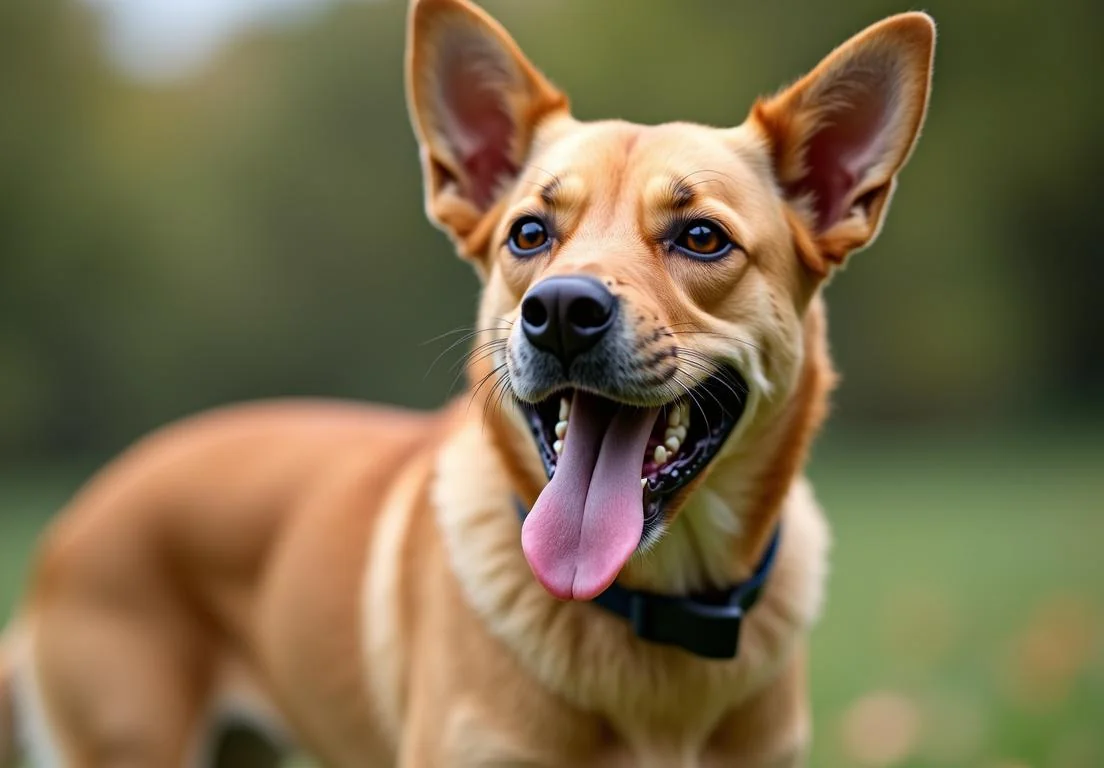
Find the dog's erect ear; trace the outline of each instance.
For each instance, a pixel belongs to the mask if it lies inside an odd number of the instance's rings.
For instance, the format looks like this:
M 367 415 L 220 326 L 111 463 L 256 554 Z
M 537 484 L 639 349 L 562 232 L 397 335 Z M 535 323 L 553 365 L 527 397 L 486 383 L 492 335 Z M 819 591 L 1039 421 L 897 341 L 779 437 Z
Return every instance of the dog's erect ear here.
M 930 85 L 935 29 L 932 19 L 923 13 L 906 13 L 889 18 L 864 30 L 831 53 L 814 70 L 792 86 L 754 106 L 750 120 L 764 132 L 770 144 L 777 178 L 789 201 L 805 221 L 814 243 L 799 249 L 811 268 L 824 275 L 832 262 L 840 264 L 849 252 L 869 244 L 876 236 L 888 206 L 897 174 L 907 159 L 919 133 L 925 115 Z
M 407 92 L 412 121 L 420 144 L 429 217 L 452 236 L 464 255 L 476 259 L 483 244 L 470 241 L 506 186 L 515 178 L 526 157 L 536 126 L 551 113 L 568 109 L 566 99 L 526 59 L 505 30 L 485 12 L 466 0 L 414 0 L 410 11 L 407 50 Z

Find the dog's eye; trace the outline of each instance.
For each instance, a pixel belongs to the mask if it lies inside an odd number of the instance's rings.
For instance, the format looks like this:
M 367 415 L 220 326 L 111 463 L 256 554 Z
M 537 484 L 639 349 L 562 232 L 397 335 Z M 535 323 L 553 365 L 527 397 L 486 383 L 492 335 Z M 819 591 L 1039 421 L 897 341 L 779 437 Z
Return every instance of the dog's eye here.
M 526 216 L 516 221 L 511 228 L 508 240 L 509 248 L 514 255 L 524 257 L 533 255 L 545 248 L 549 241 L 548 231 L 544 223 L 534 216 Z
M 674 241 L 674 245 L 684 253 L 694 258 L 710 260 L 717 258 L 729 252 L 733 247 L 733 243 L 728 237 L 720 226 L 708 220 L 698 219 L 688 223 Z

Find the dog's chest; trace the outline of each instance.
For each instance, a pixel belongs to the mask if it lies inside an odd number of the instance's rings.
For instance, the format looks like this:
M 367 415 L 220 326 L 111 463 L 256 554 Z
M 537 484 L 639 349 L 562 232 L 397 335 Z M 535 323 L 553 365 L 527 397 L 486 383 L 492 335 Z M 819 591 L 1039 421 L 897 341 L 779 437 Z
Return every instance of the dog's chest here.
M 700 737 L 647 734 L 621 735 L 606 734 L 602 737 L 584 744 L 577 733 L 547 733 L 546 737 L 530 743 L 518 742 L 518 732 L 469 721 L 460 729 L 455 729 L 447 749 L 447 764 L 459 768 L 483 768 L 490 765 L 517 768 L 628 768 L 718 768 L 735 764 L 741 756 L 708 746 Z M 745 763 L 754 766 L 758 762 Z

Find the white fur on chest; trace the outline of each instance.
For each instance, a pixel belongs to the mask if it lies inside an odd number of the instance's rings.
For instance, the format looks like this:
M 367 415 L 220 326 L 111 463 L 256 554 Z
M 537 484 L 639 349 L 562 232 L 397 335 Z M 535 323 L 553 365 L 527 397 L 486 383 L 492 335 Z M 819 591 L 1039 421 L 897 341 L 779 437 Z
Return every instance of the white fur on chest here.
M 686 723 L 685 733 L 667 739 L 680 753 L 708 735 L 710 726 L 779 671 L 795 643 L 813 621 L 820 607 L 828 537 L 826 527 L 805 482 L 795 483 L 784 506 L 785 529 L 776 566 L 761 599 L 745 623 L 739 658 L 726 662 L 697 659 L 686 652 L 637 640 L 626 622 L 588 604 L 558 602 L 546 593 L 533 578 L 521 551 L 511 488 L 479 425 L 473 422 L 460 429 L 441 452 L 434 498 L 437 514 L 451 562 L 469 602 L 493 633 L 515 653 L 536 681 L 582 710 L 599 712 L 631 740 L 648 737 L 647 723 Z M 705 496 L 701 530 L 692 534 L 701 541 L 721 534 L 708 528 L 719 523 L 719 512 L 707 508 L 714 502 Z
M 62 768 L 64 763 L 61 751 L 48 720 L 40 686 L 37 679 L 33 651 L 33 641 L 30 629 L 24 634 L 20 635 L 13 653 L 15 674 L 14 679 L 16 740 L 29 766 L 37 768 Z

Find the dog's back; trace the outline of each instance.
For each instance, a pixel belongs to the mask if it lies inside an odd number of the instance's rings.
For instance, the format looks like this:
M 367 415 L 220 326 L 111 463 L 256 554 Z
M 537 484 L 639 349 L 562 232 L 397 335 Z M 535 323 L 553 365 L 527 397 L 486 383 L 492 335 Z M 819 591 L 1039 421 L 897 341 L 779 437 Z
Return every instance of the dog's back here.
M 43 539 L 24 612 L 26 620 L 9 632 L 0 660 L 0 758 L 16 758 L 16 678 L 20 680 L 22 711 L 27 686 L 50 692 L 49 717 L 111 753 L 146 756 L 143 732 L 152 718 L 189 723 L 189 731 L 159 742 L 188 741 L 187 752 L 204 749 L 202 732 L 217 716 L 243 710 L 254 720 L 279 723 L 268 687 L 279 684 L 281 672 L 256 668 L 256 658 L 296 657 L 299 664 L 311 665 L 311 654 L 300 648 L 293 655 L 273 646 L 290 632 L 261 634 L 261 622 L 311 623 L 305 606 L 320 608 L 341 601 L 350 640 L 355 637 L 356 584 L 337 583 L 347 573 L 359 578 L 373 511 L 395 469 L 433 429 L 434 418 L 396 410 L 316 402 L 270 402 L 220 410 L 170 426 L 139 443 L 91 481 L 54 522 Z M 298 573 L 296 585 L 288 585 L 280 566 L 306 547 L 330 551 L 309 576 Z M 335 527 L 317 519 L 342 509 L 347 524 Z

